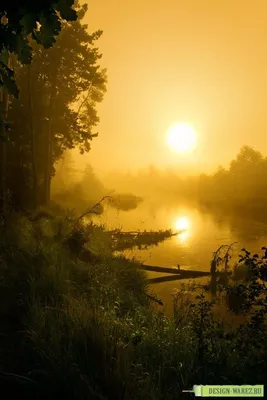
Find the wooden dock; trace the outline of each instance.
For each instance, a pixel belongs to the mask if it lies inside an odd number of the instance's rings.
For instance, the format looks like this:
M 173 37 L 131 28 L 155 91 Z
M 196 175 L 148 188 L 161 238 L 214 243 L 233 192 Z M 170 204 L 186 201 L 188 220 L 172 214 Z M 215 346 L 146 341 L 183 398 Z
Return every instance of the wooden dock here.
M 146 265 L 142 264 L 139 268 L 146 271 L 153 272 L 162 273 L 166 273 L 170 275 L 148 279 L 148 282 L 153 284 L 158 283 L 170 281 L 187 279 L 191 279 L 210 276 L 211 272 L 210 271 L 188 270 L 176 268 Z

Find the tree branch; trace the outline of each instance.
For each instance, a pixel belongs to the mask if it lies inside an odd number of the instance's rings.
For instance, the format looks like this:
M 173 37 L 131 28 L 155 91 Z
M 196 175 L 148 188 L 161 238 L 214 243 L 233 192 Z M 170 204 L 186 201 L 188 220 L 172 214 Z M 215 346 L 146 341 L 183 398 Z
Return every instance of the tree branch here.
M 110 194 L 103 196 L 97 203 L 93 205 L 93 207 L 84 213 L 76 220 L 76 223 L 73 228 L 74 231 L 77 226 L 80 220 L 87 215 L 93 212 L 94 209 L 102 203 L 102 201 L 103 201 L 108 198 L 113 198 L 111 197 L 113 196 L 109 195 L 115 191 L 111 191 Z

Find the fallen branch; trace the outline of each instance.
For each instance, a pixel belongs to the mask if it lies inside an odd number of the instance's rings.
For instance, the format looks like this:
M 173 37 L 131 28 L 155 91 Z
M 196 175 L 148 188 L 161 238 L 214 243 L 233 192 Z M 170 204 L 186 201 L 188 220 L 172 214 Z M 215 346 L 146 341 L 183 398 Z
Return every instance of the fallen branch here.
M 154 297 L 146 293 L 146 296 L 151 300 L 157 303 L 162 306 L 164 305 L 162 301 L 161 300 Z
M 74 231 L 78 224 L 80 220 L 86 216 L 87 215 L 93 212 L 93 211 L 97 206 L 101 205 L 101 204 L 104 200 L 108 198 L 112 198 L 112 196 L 110 194 L 114 192 L 113 190 L 109 195 L 106 195 L 101 198 L 97 203 L 93 205 L 93 207 L 84 213 L 79 217 L 77 219 L 72 231 Z
M 157 235 L 159 236 L 163 234 L 167 234 L 169 236 L 175 236 L 181 233 L 182 233 L 182 231 L 174 232 L 176 233 L 171 233 L 171 230 L 161 231 L 125 231 L 125 232 L 117 230 L 112 230 L 114 231 L 108 231 L 114 236 L 128 236 L 126 235 L 133 236 L 137 235 L 140 236 L 148 236 Z

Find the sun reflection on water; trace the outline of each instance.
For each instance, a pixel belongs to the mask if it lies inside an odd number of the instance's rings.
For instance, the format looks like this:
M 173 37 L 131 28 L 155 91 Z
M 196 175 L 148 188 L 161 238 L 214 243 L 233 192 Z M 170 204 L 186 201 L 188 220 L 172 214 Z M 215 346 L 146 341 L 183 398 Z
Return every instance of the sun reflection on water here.
M 184 231 L 177 235 L 177 240 L 178 238 L 179 242 L 183 242 L 182 243 L 186 242 L 186 240 L 187 240 L 189 236 L 189 232 L 188 231 Z
M 186 216 L 180 216 L 182 217 L 178 217 L 175 221 L 175 229 L 178 231 L 183 231 L 177 235 L 177 237 L 178 241 L 183 243 L 187 240 L 190 235 L 190 219 Z

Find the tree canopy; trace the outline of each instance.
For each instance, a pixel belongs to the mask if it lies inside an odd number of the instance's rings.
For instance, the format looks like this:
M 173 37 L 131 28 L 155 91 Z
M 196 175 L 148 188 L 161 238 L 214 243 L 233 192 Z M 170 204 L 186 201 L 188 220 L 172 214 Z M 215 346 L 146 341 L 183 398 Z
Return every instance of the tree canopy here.
M 18 95 L 13 72 L 8 62 L 8 55 L 11 53 L 15 54 L 20 62 L 24 64 L 29 64 L 32 59 L 32 49 L 31 40 L 42 45 L 46 48 L 51 47 L 55 42 L 55 38 L 60 32 L 62 28 L 62 24 L 64 20 L 73 21 L 77 20 L 77 14 L 73 7 L 74 0 L 51 0 L 32 2 L 28 0 L 6 0 L 1 2 L 0 9 L 0 85 L 5 85 L 14 95 Z
M 1 15 L 11 16 L 7 23 L 1 24 L 1 29 L 5 29 L 8 37 L 8 26 L 17 23 L 17 29 L 24 41 L 29 57 L 20 57 L 19 50 L 10 39 L 2 43 L 3 52 L 14 53 L 11 73 L 14 85 L 14 73 L 16 77 L 16 87 L 21 94 L 17 97 L 5 97 L 2 118 L 4 125 L 2 131 L 1 152 L 4 156 L 1 161 L 1 188 L 0 199 L 4 198 L 5 193 L 10 192 L 15 207 L 34 206 L 49 203 L 51 180 L 55 172 L 54 166 L 67 149 L 79 148 L 81 153 L 90 151 L 91 140 L 99 134 L 94 130 L 99 121 L 96 108 L 97 104 L 102 101 L 106 88 L 106 71 L 98 66 L 101 55 L 95 44 L 103 32 L 99 30 L 90 34 L 82 20 L 87 10 L 87 5 L 81 6 L 75 1 L 75 10 L 71 8 L 73 1 L 59 1 L 47 8 L 39 6 L 26 8 L 18 11 L 19 15 L 12 17 L 13 8 L 9 8 Z M 24 26 L 23 11 L 29 18 L 27 30 Z M 29 25 L 33 17 L 42 26 Z M 3 93 L 10 89 L 7 85 Z
M 54 166 L 67 149 L 79 148 L 81 153 L 89 151 L 91 140 L 99 134 L 94 130 L 99 120 L 95 106 L 102 101 L 106 88 L 106 71 L 98 66 L 101 55 L 95 44 L 102 34 L 100 30 L 89 34 L 86 25 L 81 22 L 87 10 L 87 5 L 81 6 L 76 2 L 75 14 L 77 18 L 72 21 L 64 21 L 60 19 L 61 30 L 53 41 L 53 47 L 44 46 L 32 38 L 27 38 L 31 51 L 31 64 L 24 64 L 18 57 L 14 61 L 13 66 L 16 78 L 16 83 L 20 93 L 18 98 L 10 97 L 8 111 L 6 116 L 8 123 L 5 133 L 6 173 L 7 188 L 12 195 L 16 205 L 29 204 L 36 205 L 49 203 L 50 195 L 50 184 L 55 171 Z

